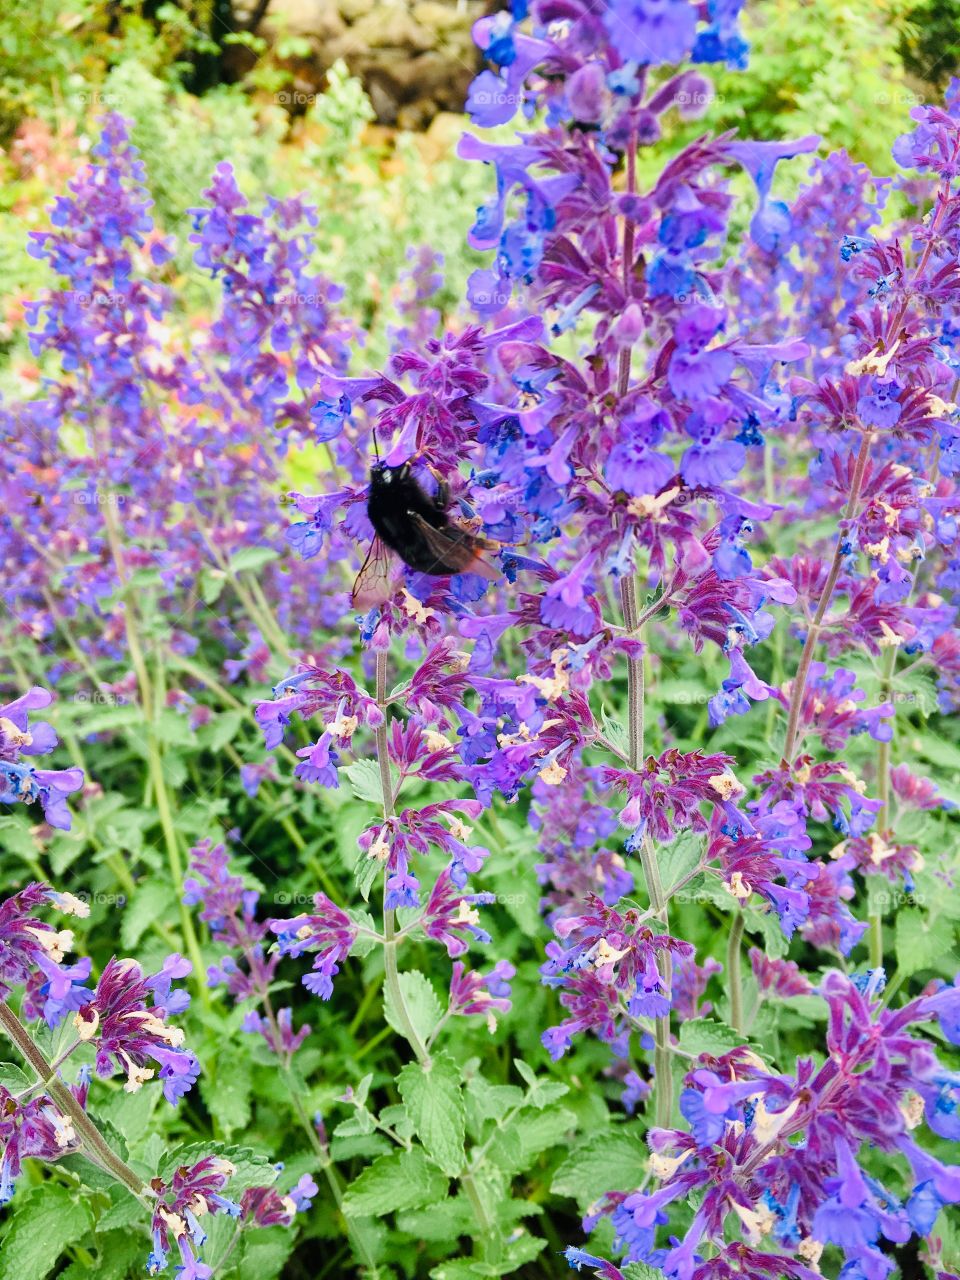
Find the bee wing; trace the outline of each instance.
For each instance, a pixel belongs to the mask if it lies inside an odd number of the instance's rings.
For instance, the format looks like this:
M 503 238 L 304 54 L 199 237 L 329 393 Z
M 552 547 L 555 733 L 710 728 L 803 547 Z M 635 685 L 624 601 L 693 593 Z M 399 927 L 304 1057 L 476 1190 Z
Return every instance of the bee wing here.
M 466 529 L 452 522 L 443 529 L 437 529 L 419 515 L 411 512 L 410 517 L 430 551 L 436 558 L 436 565 L 432 571 L 438 575 L 469 572 L 477 574 L 491 581 L 499 581 L 500 575 L 496 568 L 482 558 L 479 550 L 492 548 L 495 544 L 479 538 Z
M 395 587 L 394 581 L 398 567 L 390 551 L 379 537 L 373 537 L 366 557 L 354 583 L 351 596 L 352 607 L 365 610 L 384 603 L 393 595 Z

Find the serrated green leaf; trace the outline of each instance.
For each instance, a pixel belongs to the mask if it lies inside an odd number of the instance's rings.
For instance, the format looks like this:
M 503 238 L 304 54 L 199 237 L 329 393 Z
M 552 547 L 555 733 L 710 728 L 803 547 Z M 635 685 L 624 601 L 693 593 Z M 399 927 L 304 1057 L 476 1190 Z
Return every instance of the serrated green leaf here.
M 431 1280 L 485 1280 L 485 1273 L 478 1269 L 478 1264 L 468 1260 L 454 1260 L 442 1263 L 432 1269 L 429 1273 Z
M 908 976 L 926 968 L 937 968 L 950 958 L 954 942 L 954 931 L 949 921 L 941 917 L 931 918 L 919 910 L 911 908 L 899 911 L 896 917 L 896 941 L 895 946 L 898 970 Z
M 111 1204 L 98 1216 L 97 1227 L 98 1234 L 131 1227 L 144 1222 L 144 1207 L 125 1187 L 114 1184 L 109 1193 Z M 148 1176 L 153 1177 L 152 1168 Z M 124 1230 L 123 1234 L 130 1234 Z
M 378 804 L 382 803 L 382 789 L 379 765 L 373 760 L 358 760 L 349 765 L 341 767 L 340 773 L 347 778 L 353 794 L 359 799 Z
M 242 1252 L 237 1272 L 239 1280 L 272 1280 L 280 1275 L 296 1243 L 296 1234 L 287 1228 L 272 1228 L 268 1231 L 259 1230 L 243 1238 Z
M 407 1139 L 414 1136 L 414 1127 L 408 1112 L 401 1103 L 384 1107 L 380 1113 L 379 1119 L 381 1123 L 390 1127 L 401 1139 Z
M 444 1200 L 422 1209 L 410 1211 L 398 1217 L 397 1222 L 398 1229 L 422 1240 L 436 1242 L 453 1240 L 462 1235 L 468 1235 L 476 1228 L 476 1221 L 468 1200 L 459 1197 Z
M 751 931 L 758 930 L 762 933 L 764 940 L 764 950 L 769 958 L 777 959 L 785 957 L 789 949 L 789 944 L 780 925 L 778 918 L 774 912 L 759 912 L 749 908 L 745 913 L 747 929 Z
M 922 667 L 916 667 L 911 670 L 901 673 L 896 673 L 891 680 L 891 700 L 899 707 L 914 705 L 923 717 L 929 717 L 938 710 L 938 698 L 936 681 L 934 673 Z
M 662 1280 L 663 1273 L 655 1268 L 641 1262 L 633 1262 L 620 1266 L 626 1280 Z
M 566 1139 L 570 1132 L 576 1125 L 576 1118 L 571 1111 L 562 1107 L 552 1107 L 531 1113 L 525 1111 L 516 1116 L 516 1123 L 526 1164 L 539 1154 Z
M 162 1095 L 161 1090 L 154 1088 L 143 1088 L 132 1093 L 119 1090 L 104 1095 L 98 1102 L 98 1114 L 109 1122 L 116 1131 L 129 1143 L 141 1138 L 148 1128 L 151 1117 L 158 1106 Z
M 350 949 L 350 954 L 355 957 L 362 958 L 375 949 L 379 945 L 374 937 L 370 937 L 363 933 L 358 933 Z M 374 933 L 378 932 L 376 923 L 370 912 L 357 908 L 347 908 L 347 914 L 353 923 Z
M 361 1158 L 365 1164 L 377 1157 L 393 1150 L 395 1145 L 379 1134 L 373 1133 L 365 1136 L 355 1136 L 341 1137 L 334 1135 L 331 1140 L 331 1157 L 335 1162 L 357 1158 Z
M 523 1111 L 518 1113 L 501 1129 L 496 1133 L 488 1149 L 488 1158 L 502 1173 L 511 1176 L 528 1169 L 535 1157 L 551 1147 L 566 1141 L 576 1125 L 576 1117 L 566 1108 L 554 1107 L 539 1111 Z
M 368 1135 L 373 1133 L 375 1129 L 375 1118 L 368 1110 L 361 1108 L 338 1124 L 333 1131 L 334 1136 L 340 1138 L 355 1137 Z
M 344 1195 L 343 1210 L 346 1215 L 355 1217 L 378 1216 L 399 1210 L 417 1208 L 445 1198 L 448 1187 L 448 1179 L 434 1163 L 419 1149 L 394 1153 L 378 1158 L 353 1182 Z
M 476 1259 L 447 1261 L 433 1268 L 430 1273 L 431 1280 L 486 1280 L 510 1274 L 535 1259 L 546 1246 L 547 1241 L 531 1236 L 524 1232 L 508 1243 L 498 1262 L 492 1262 Z
M 46 1180 L 42 1185 L 16 1196 L 11 1220 L 0 1250 L 0 1275 L 11 1280 L 44 1280 L 67 1247 L 83 1239 L 92 1226 L 92 1216 L 88 1206 L 64 1187 Z
M 448 1054 L 438 1054 L 425 1066 L 415 1062 L 406 1064 L 397 1077 L 398 1088 L 418 1138 L 429 1155 L 444 1172 L 453 1177 L 461 1172 L 464 1162 L 465 1120 L 460 1071 L 453 1059 Z
M 480 1075 L 475 1075 L 468 1082 L 466 1093 L 467 1101 L 473 1123 L 481 1123 L 486 1120 L 499 1120 L 508 1112 L 523 1103 L 524 1093 L 518 1087 L 510 1085 L 494 1085 Z
M 405 1006 L 416 1031 L 422 1042 L 427 1040 L 443 1014 L 443 1007 L 432 984 L 424 974 L 417 970 L 409 970 L 399 974 L 399 985 Z M 384 1018 L 398 1034 L 403 1035 L 403 1028 L 395 1008 L 391 993 L 387 989 L 384 999 Z
M 515 1068 L 527 1084 L 528 1090 L 525 1099 L 525 1104 L 541 1110 L 569 1092 L 569 1086 L 559 1082 L 543 1079 L 539 1079 L 529 1065 L 521 1059 L 514 1058 L 514 1064 Z
M 718 1056 L 732 1048 L 748 1043 L 748 1039 L 727 1024 L 710 1018 L 696 1018 L 682 1023 L 680 1030 L 680 1046 L 688 1052 L 698 1056 L 703 1053 Z
M 582 1211 L 608 1190 L 632 1191 L 642 1184 L 647 1173 L 648 1150 L 640 1139 L 623 1129 L 616 1128 L 592 1136 L 577 1146 L 558 1168 L 551 1183 L 551 1190 L 554 1194 L 569 1196 L 576 1200 Z
M 610 716 L 605 707 L 601 707 L 601 722 L 605 738 L 617 748 L 626 758 L 629 754 L 629 741 L 627 732 L 623 724 L 620 720 Z

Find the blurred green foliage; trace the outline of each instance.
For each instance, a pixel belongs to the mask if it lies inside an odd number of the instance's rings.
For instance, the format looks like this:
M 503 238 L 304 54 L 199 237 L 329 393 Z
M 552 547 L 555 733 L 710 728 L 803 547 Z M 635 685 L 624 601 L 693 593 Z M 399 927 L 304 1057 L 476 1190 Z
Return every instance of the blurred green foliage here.
M 900 51 L 907 69 L 921 80 L 943 88 L 960 69 L 960 0 L 925 0 L 912 8 L 909 15 L 909 25 L 901 41 Z
M 909 0 L 881 0 L 877 3 L 843 0 L 766 0 L 746 7 L 744 32 L 751 45 L 749 73 L 723 72 L 715 78 L 717 98 L 709 113 L 713 128 L 738 128 L 742 135 L 766 139 L 820 133 L 827 151 L 842 148 L 881 175 L 891 171 L 890 146 L 898 134 L 907 130 L 910 108 L 924 98 L 919 85 L 909 84 L 901 53 L 901 43 L 911 31 Z

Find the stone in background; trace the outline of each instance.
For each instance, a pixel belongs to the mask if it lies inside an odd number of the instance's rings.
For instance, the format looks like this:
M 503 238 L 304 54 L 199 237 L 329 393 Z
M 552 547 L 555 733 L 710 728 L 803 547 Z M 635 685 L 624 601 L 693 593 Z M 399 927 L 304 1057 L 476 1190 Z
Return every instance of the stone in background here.
M 378 123 L 414 130 L 422 129 L 441 111 L 461 111 L 469 85 L 479 68 L 479 58 L 471 38 L 472 23 L 489 9 L 483 0 L 270 0 L 254 31 L 273 45 L 282 35 L 307 40 L 312 48 L 308 56 L 283 59 L 280 64 L 293 74 L 292 105 L 322 90 L 327 69 L 340 57 L 345 61 L 352 74 L 360 78 L 376 112 Z M 246 0 L 235 9 L 237 22 L 245 26 L 259 7 Z

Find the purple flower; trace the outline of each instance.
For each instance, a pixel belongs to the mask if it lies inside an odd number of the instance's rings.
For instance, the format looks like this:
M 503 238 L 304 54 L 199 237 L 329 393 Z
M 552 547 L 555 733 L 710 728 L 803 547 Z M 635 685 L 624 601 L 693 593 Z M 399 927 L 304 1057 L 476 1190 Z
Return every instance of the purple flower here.
M 166 964 L 160 974 L 147 979 L 138 964 L 131 960 L 119 960 L 114 957 L 106 965 L 91 997 L 77 1012 L 74 1021 L 80 1040 L 93 1040 L 96 1050 L 95 1065 L 98 1076 L 109 1077 L 119 1070 L 127 1076 L 125 1091 L 135 1092 L 156 1074 L 163 1082 L 164 1097 L 173 1105 L 192 1087 L 199 1075 L 199 1063 L 196 1056 L 182 1048 L 183 1032 L 166 1021 L 170 1009 L 185 1007 L 182 1000 L 171 1002 L 170 981 L 173 976 L 183 976 L 190 971 L 190 963 L 179 957 Z
M 83 787 L 84 773 L 78 768 L 55 770 L 38 769 L 20 760 L 20 756 L 27 757 L 49 754 L 59 743 L 53 728 L 45 721 L 29 723 L 29 712 L 44 708 L 52 702 L 52 694 L 36 685 L 26 694 L 0 708 L 0 803 L 10 804 L 40 802 L 46 819 L 51 826 L 68 831 L 71 826 L 71 816 L 66 804 L 66 797 Z
M 621 58 L 643 64 L 678 63 L 689 53 L 694 43 L 696 31 L 696 15 L 694 7 L 685 0 L 607 0 L 603 19 L 612 45 L 619 51 Z
M 296 958 L 308 952 L 315 956 L 312 972 L 302 978 L 303 983 L 311 993 L 323 1000 L 330 999 L 333 989 L 333 978 L 339 971 L 339 962 L 349 954 L 357 935 L 357 929 L 348 916 L 321 892 L 314 896 L 315 913 L 286 920 L 274 919 L 267 921 L 267 927 L 277 936 L 280 953 L 285 956 Z

